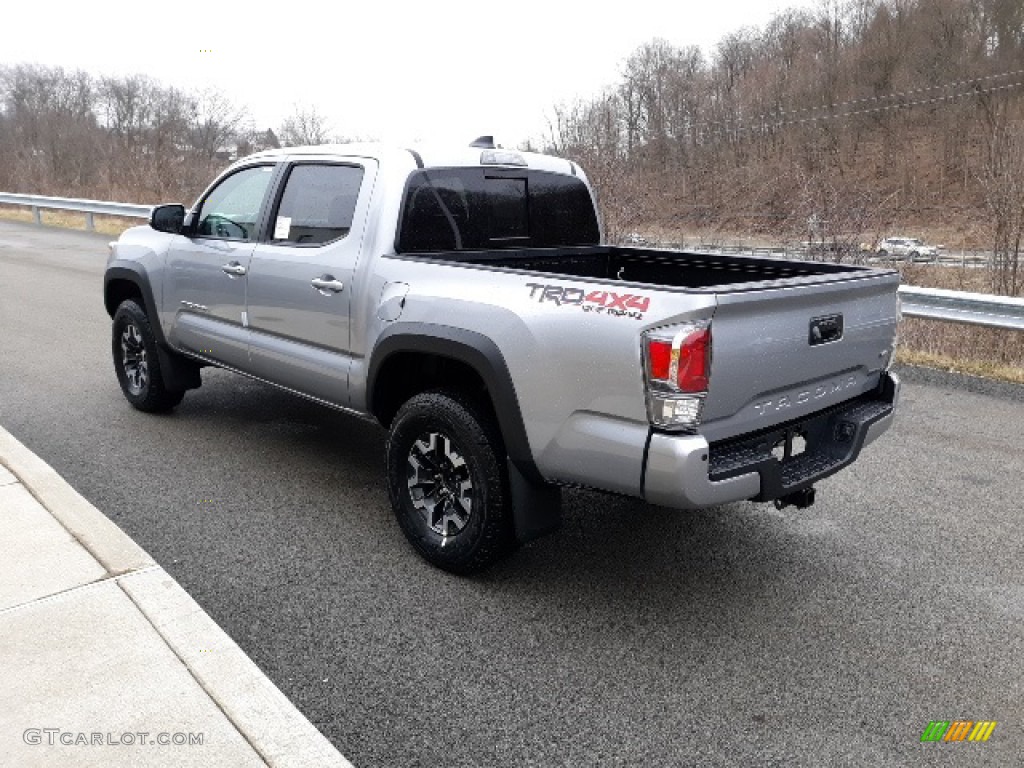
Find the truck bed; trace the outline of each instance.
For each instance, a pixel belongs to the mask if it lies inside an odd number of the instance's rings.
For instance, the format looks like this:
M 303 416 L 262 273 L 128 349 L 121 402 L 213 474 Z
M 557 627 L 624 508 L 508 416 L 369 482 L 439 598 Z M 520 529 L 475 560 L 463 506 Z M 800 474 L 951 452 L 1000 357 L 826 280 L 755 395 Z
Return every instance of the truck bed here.
M 602 291 L 609 282 L 640 287 L 644 298 L 652 298 L 650 312 L 636 313 L 643 324 L 616 327 L 608 326 L 601 342 L 606 353 L 619 338 L 623 346 L 611 355 L 625 357 L 636 345 L 635 334 L 648 327 L 670 324 L 699 313 L 712 318 L 713 349 L 710 390 L 705 400 L 700 433 L 712 442 L 770 427 L 873 391 L 891 357 L 898 312 L 898 272 L 867 267 L 798 260 L 613 246 L 576 247 L 431 253 L 419 257 L 439 263 L 523 275 L 537 274 L 559 279 L 594 281 Z M 842 324 L 841 343 L 813 342 L 811 323 L 829 317 Z
M 595 246 L 549 249 L 532 249 L 437 253 L 429 256 L 445 261 L 457 261 L 461 263 L 570 277 L 581 277 L 699 290 L 716 291 L 728 286 L 732 290 L 760 288 L 765 283 L 783 280 L 801 282 L 800 278 L 811 278 L 810 282 L 818 282 L 822 279 L 850 277 L 870 270 L 864 267 L 819 262 L 706 253 L 691 251 L 675 251 L 614 246 Z

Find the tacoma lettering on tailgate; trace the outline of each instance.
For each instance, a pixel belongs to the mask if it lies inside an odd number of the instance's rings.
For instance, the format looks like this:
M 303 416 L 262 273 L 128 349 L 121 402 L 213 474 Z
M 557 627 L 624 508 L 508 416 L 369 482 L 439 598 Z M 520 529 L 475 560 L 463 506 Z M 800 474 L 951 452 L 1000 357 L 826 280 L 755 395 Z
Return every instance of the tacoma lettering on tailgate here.
M 754 408 L 758 416 L 761 416 L 815 400 L 819 400 L 827 396 L 840 393 L 857 385 L 857 377 L 852 375 L 848 378 L 823 384 L 811 389 L 804 390 L 763 401 L 754 404 Z

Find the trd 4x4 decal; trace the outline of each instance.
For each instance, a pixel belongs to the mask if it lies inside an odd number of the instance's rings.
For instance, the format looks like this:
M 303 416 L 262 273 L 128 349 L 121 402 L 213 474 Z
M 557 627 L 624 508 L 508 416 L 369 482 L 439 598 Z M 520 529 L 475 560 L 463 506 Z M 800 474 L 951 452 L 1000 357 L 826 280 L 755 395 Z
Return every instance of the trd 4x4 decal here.
M 557 306 L 576 306 L 587 312 L 629 317 L 640 320 L 649 308 L 650 298 L 646 296 L 597 290 L 589 292 L 581 288 L 568 288 L 560 286 L 528 283 L 526 287 L 530 288 L 530 297 L 541 303 L 552 302 Z

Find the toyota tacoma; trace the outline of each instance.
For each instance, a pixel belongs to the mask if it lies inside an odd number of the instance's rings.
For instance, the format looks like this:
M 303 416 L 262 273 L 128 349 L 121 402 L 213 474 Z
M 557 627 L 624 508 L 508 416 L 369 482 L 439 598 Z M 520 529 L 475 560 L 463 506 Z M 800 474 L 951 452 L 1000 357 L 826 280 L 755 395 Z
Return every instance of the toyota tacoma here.
M 128 229 L 113 245 L 103 281 L 115 372 L 128 403 L 142 411 L 170 411 L 200 382 L 205 365 L 231 370 L 379 424 L 387 430 L 385 480 L 397 521 L 415 550 L 438 567 L 461 574 L 479 570 L 529 540 L 558 527 L 562 487 L 579 485 L 685 510 L 746 500 L 807 507 L 814 501 L 814 484 L 853 462 L 891 423 L 900 385 L 890 370 L 899 313 L 897 272 L 860 266 L 604 244 L 593 191 L 582 168 L 567 159 L 502 149 L 484 136 L 468 146 L 406 148 L 367 144 L 289 148 L 258 153 L 229 166 L 188 210 L 179 204 L 154 207 L 148 225 Z

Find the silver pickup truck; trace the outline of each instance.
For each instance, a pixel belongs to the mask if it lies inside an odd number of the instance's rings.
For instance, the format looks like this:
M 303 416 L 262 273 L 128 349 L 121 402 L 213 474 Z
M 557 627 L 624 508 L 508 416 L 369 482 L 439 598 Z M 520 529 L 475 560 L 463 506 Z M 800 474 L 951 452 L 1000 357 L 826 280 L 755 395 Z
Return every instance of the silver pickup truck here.
M 900 384 L 889 372 L 899 312 L 896 272 L 844 265 L 604 245 L 592 190 L 581 167 L 561 158 L 503 150 L 484 137 L 467 147 L 403 149 L 372 144 L 279 149 L 241 159 L 221 174 L 192 207 L 158 206 L 147 225 L 127 230 L 112 247 L 104 282 L 105 307 L 113 319 L 112 348 L 116 374 L 127 401 L 143 411 L 168 411 L 199 383 L 203 365 L 233 370 L 385 426 L 388 493 L 400 526 L 418 552 L 438 567 L 464 574 L 478 569 L 560 524 L 561 486 L 585 486 L 685 510 L 750 499 L 806 507 L 814 501 L 814 483 L 846 466 L 891 424 Z

